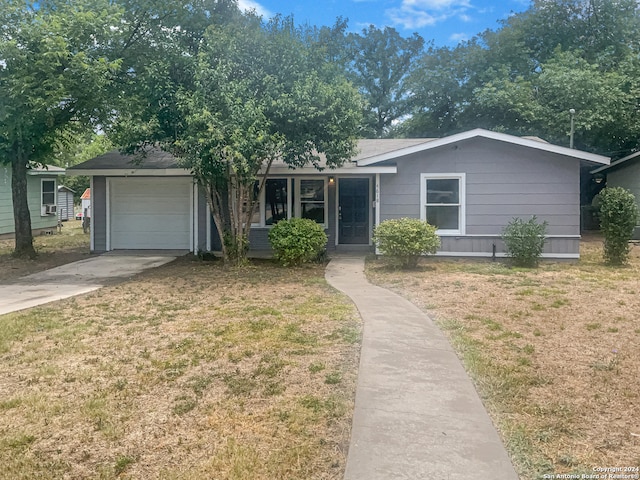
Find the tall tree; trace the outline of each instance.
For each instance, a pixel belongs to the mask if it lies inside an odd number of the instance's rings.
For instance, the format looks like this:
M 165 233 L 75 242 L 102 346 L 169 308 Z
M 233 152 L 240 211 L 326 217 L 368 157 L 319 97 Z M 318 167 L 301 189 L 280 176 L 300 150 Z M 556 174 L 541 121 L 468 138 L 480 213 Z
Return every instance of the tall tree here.
M 387 27 L 381 30 L 371 25 L 360 34 L 350 34 L 348 38 L 351 62 L 348 66 L 350 77 L 363 95 L 367 103 L 364 119 L 364 136 L 381 138 L 388 133 L 395 122 L 410 113 L 410 96 L 405 82 L 413 67 L 415 61 L 422 52 L 425 42 L 417 33 L 405 39 L 393 28 Z
M 338 165 L 355 153 L 357 127 L 360 119 L 360 100 L 357 93 L 344 78 L 336 76 L 336 69 L 322 58 L 324 54 L 316 52 L 307 35 L 294 27 L 292 19 L 277 17 L 264 25 L 259 17 L 233 15 L 225 21 L 212 23 L 205 32 L 196 55 L 179 54 L 175 57 L 160 48 L 155 55 L 164 71 L 169 73 L 187 67 L 189 75 L 157 75 L 151 69 L 141 74 L 151 87 L 136 91 L 138 100 L 132 103 L 150 105 L 144 111 L 146 118 L 141 122 L 136 109 L 116 127 L 119 140 L 138 145 L 153 140 L 176 155 L 192 173 L 205 191 L 217 230 L 221 235 L 224 258 L 230 262 L 241 262 L 245 258 L 251 216 L 257 204 L 254 186 L 261 174 L 260 190 L 264 186 L 271 164 L 278 159 L 295 168 L 310 164 L 320 167 L 323 155 L 328 166 Z M 181 36 L 188 27 L 185 23 L 179 31 Z M 171 42 L 171 49 L 180 44 Z
M 537 135 L 562 144 L 568 144 L 569 108 L 576 109 L 576 145 L 581 148 L 619 157 L 640 146 L 638 133 L 637 108 L 639 99 L 640 17 L 636 0 L 535 0 L 527 11 L 510 16 L 496 32 L 489 30 L 453 49 L 445 48 L 430 49 L 420 60 L 408 83 L 415 99 L 412 117 L 402 126 L 404 134 L 410 136 L 441 135 L 478 127 L 500 130 L 517 134 Z
M 0 162 L 12 164 L 12 195 L 15 224 L 15 256 L 35 257 L 27 197 L 27 172 L 29 168 L 51 161 L 56 150 L 72 136 L 104 120 L 108 114 L 106 88 L 119 66 L 119 62 L 109 60 L 104 49 L 112 34 L 111 27 L 118 24 L 120 13 L 108 0 L 49 1 L 27 2 L 23 0 L 5 0 L 0 13 Z

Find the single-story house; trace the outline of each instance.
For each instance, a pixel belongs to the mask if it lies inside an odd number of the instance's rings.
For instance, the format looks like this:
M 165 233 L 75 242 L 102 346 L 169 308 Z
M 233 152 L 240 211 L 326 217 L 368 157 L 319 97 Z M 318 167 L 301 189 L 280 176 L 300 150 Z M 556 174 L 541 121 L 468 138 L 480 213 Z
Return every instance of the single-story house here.
M 31 218 L 32 230 L 34 235 L 47 232 L 55 232 L 58 220 L 57 215 L 57 190 L 58 176 L 66 173 L 63 168 L 52 166 L 46 166 L 28 170 L 27 179 L 27 188 L 28 202 Z M 12 175 L 11 166 L 7 164 L 0 164 L 0 238 L 13 238 L 15 231 L 11 179 Z
M 272 166 L 252 224 L 250 239 L 252 249 L 269 249 L 267 234 L 272 225 L 282 218 L 311 217 L 324 226 L 329 238 L 328 250 L 372 247 L 372 229 L 387 218 L 412 217 L 424 219 L 437 226 L 443 243 L 437 255 L 490 257 L 505 255 L 500 237 L 503 229 L 514 217 L 529 218 L 533 215 L 548 223 L 548 235 L 543 256 L 549 258 L 578 258 L 580 237 L 580 165 L 608 165 L 608 157 L 550 144 L 540 139 L 519 137 L 477 129 L 439 139 L 390 139 L 360 140 L 357 156 L 339 168 L 319 171 L 311 167 L 292 169 L 277 163 Z M 91 176 L 93 211 L 91 219 L 91 251 L 98 252 L 120 249 L 176 249 L 195 252 L 216 250 L 219 241 L 203 193 L 187 170 L 172 155 L 152 149 L 141 163 L 116 151 L 105 154 L 68 169 L 68 174 Z
M 66 186 L 60 185 L 57 190 L 57 208 L 58 218 L 62 221 L 66 221 L 74 218 L 74 197 L 75 191 Z

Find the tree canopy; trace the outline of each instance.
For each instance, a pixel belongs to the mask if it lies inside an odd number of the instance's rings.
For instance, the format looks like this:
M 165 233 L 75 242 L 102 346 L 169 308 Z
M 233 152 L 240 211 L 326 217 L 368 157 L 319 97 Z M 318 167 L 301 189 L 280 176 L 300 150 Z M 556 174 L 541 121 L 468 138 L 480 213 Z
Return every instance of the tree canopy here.
M 518 135 L 536 135 L 559 144 L 568 144 L 570 109 L 575 109 L 576 147 L 616 157 L 639 148 L 640 124 L 637 120 L 640 85 L 640 17 L 635 0 L 569 0 L 557 1 L 535 0 L 529 9 L 505 19 L 500 29 L 486 31 L 454 48 L 430 48 L 423 55 L 407 83 L 414 98 L 412 116 L 401 126 L 400 134 L 408 136 L 439 136 L 478 127 L 503 131 Z
M 141 69 L 135 71 L 136 95 L 130 102 L 131 106 L 117 123 L 114 132 L 120 143 L 137 146 L 154 142 L 177 156 L 205 190 L 218 232 L 222 233 L 222 248 L 226 260 L 241 261 L 245 254 L 251 216 L 257 202 L 256 195 L 264 185 L 264 177 L 256 192 L 254 186 L 259 174 L 266 175 L 276 159 L 294 168 L 310 164 L 319 168 L 337 166 L 354 154 L 361 109 L 358 93 L 326 59 L 326 50 L 320 49 L 313 35 L 295 27 L 292 18 L 277 17 L 266 23 L 254 15 L 227 14 L 225 21 L 212 21 L 193 52 L 183 41 L 188 35 L 182 27 L 166 45 L 159 45 Z
M 12 170 L 12 193 L 16 240 L 15 255 L 35 257 L 26 189 L 28 167 L 50 163 L 57 149 L 76 133 L 90 129 L 108 116 L 107 88 L 119 66 L 119 62 L 108 59 L 104 49 L 112 35 L 109 26 L 118 23 L 119 11 L 107 0 L 80 0 L 76 2 L 31 2 L 7 0 L 0 11 L 0 111 L 0 162 L 11 164 Z

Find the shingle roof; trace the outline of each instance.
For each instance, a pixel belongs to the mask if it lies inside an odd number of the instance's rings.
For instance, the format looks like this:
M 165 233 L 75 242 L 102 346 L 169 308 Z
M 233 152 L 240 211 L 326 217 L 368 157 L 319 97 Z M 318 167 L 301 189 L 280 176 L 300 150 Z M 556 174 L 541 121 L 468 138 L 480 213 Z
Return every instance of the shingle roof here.
M 96 169 L 101 170 L 109 170 L 133 168 L 138 169 L 158 169 L 181 168 L 176 157 L 157 148 L 149 148 L 143 153 L 131 155 L 124 154 L 117 150 L 114 150 L 69 168 L 70 171 L 77 170 L 92 170 Z
M 183 168 L 176 157 L 157 148 L 149 148 L 144 155 L 127 155 L 115 150 L 109 152 L 69 168 L 68 171 L 81 170 L 113 170 L 133 168 L 138 169 L 164 169 Z M 433 140 L 421 138 L 423 139 L 364 139 L 358 141 L 358 154 L 352 160 L 353 162 L 382 154 L 389 153 Z
M 81 200 L 90 200 L 91 196 L 90 192 L 90 188 L 87 188 L 83 193 L 81 197 Z

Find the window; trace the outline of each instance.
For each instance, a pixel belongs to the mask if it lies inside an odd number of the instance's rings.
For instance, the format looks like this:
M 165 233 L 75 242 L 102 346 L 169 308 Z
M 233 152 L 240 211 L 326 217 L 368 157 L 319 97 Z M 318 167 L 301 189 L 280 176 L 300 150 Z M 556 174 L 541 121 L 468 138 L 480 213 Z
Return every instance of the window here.
M 310 219 L 320 224 L 325 224 L 326 213 L 325 212 L 325 184 L 324 179 L 305 179 L 299 181 L 300 210 L 299 217 Z
M 289 218 L 289 211 L 288 179 L 267 179 L 264 189 L 265 206 L 264 217 L 264 225 L 275 225 L 278 221 Z
M 421 218 L 438 228 L 438 234 L 464 234 L 465 228 L 465 204 L 465 174 L 421 174 L 421 197 L 422 201 Z
M 274 225 L 281 220 L 296 217 L 310 219 L 326 227 L 327 219 L 327 212 L 326 189 L 327 183 L 325 178 L 311 178 L 297 179 L 290 177 L 288 178 L 268 178 L 265 183 L 263 191 L 252 217 L 251 223 L 253 227 L 266 227 Z M 259 182 L 255 182 L 254 195 L 258 196 Z
M 44 178 L 41 182 L 41 205 L 56 205 L 56 180 L 44 180 Z

